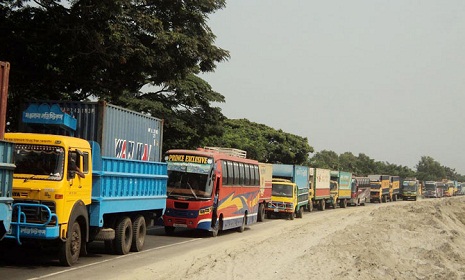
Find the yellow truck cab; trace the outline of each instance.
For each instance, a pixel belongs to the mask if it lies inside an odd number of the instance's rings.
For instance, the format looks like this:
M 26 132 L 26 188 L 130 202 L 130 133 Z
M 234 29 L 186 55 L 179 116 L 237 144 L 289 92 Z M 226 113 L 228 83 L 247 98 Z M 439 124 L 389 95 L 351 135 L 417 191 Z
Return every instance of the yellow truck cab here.
M 267 218 L 270 218 L 274 215 L 283 215 L 288 216 L 292 221 L 294 218 L 294 214 L 295 208 L 298 203 L 297 198 L 297 185 L 291 181 L 286 179 L 273 178 L 272 183 L 272 192 L 271 201 L 267 205 L 265 209 Z
M 62 240 L 66 240 L 68 225 L 73 208 L 91 204 L 92 176 L 88 171 L 92 169 L 90 157 L 90 146 L 88 141 L 82 139 L 65 136 L 42 134 L 14 133 L 7 133 L 4 138 L 15 143 L 17 147 L 15 157 L 16 167 L 13 179 L 13 197 L 16 203 L 21 202 L 37 202 L 48 206 L 56 214 L 55 227 L 46 228 L 57 232 Z M 40 210 L 34 213 L 29 212 L 29 221 L 38 222 L 44 222 Z M 75 160 L 74 164 L 84 173 L 84 179 L 76 175 L 76 170 L 70 170 L 71 158 Z
M 13 222 L 14 227 L 11 236 L 16 238 L 19 242 L 19 235 L 23 238 L 52 239 L 59 239 L 63 241 L 60 251 L 60 263 L 69 265 L 75 262 L 80 254 L 86 254 L 86 246 L 77 246 L 77 251 L 73 251 L 72 246 L 76 241 L 70 237 L 70 232 L 74 234 L 77 230 L 84 241 L 88 240 L 89 232 L 89 226 L 87 212 L 87 206 L 91 204 L 92 182 L 92 171 L 91 150 L 89 142 L 82 139 L 66 136 L 43 134 L 15 133 L 7 133 L 4 138 L 15 143 L 15 157 L 16 167 L 13 177 L 13 197 L 15 204 Z M 81 217 L 82 221 L 77 222 L 77 216 Z M 25 214 L 24 219 L 20 217 L 20 213 Z M 77 176 L 77 169 L 82 176 Z

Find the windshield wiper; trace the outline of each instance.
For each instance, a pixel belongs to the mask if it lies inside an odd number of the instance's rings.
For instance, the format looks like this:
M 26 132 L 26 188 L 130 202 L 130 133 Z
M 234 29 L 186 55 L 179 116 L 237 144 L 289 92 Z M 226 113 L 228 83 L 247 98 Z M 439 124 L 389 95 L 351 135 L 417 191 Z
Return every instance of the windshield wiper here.
M 187 185 L 191 191 L 191 192 L 195 198 L 196 199 L 197 199 L 197 195 L 196 195 L 194 190 L 192 188 L 188 182 Z

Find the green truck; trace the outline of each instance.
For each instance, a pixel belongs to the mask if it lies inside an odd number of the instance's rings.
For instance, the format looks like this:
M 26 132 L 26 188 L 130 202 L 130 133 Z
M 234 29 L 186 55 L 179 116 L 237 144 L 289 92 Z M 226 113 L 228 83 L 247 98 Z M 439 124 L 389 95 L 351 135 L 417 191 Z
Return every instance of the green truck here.
M 402 183 L 401 188 L 401 196 L 403 200 L 412 200 L 416 201 L 417 199 L 420 185 L 418 180 L 415 178 L 405 178 Z

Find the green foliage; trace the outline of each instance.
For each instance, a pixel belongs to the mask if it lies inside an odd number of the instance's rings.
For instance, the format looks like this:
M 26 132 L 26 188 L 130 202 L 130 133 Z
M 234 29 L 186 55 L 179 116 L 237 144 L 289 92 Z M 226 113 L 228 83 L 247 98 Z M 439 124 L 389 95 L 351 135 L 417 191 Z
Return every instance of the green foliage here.
M 439 181 L 446 178 L 446 172 L 443 166 L 441 166 L 439 162 L 435 161 L 432 157 L 426 156 L 422 156 L 419 162 L 416 167 L 417 169 L 417 178 L 421 180 L 428 181 Z
M 387 162 L 376 161 L 361 152 L 356 158 L 351 152 L 346 152 L 338 156 L 334 151 L 323 150 L 317 153 L 309 160 L 312 167 L 323 168 L 334 170 L 338 170 L 350 172 L 358 176 L 365 176 L 371 174 L 384 174 L 394 176 L 400 176 L 401 178 L 414 177 L 418 178 L 420 180 L 438 181 L 445 179 L 460 181 L 464 181 L 465 177 L 449 167 L 443 166 L 432 158 L 428 156 L 423 156 L 417 165 L 415 171 L 406 166 L 398 165 Z
M 130 98 L 123 98 L 122 101 L 126 107 L 155 116 L 159 117 L 164 119 L 164 142 L 163 147 L 164 151 L 174 148 L 194 149 L 199 147 L 205 137 L 212 137 L 219 136 L 223 133 L 222 123 L 225 118 L 222 114 L 219 108 L 211 106 L 210 102 L 224 102 L 224 97 L 220 94 L 212 90 L 211 86 L 206 82 L 200 78 L 194 75 L 189 75 L 184 80 L 172 81 L 165 83 L 164 87 L 153 92 L 149 92 Z
M 145 98 L 140 91 L 143 86 L 148 84 L 163 87 L 167 84 L 181 86 L 182 81 L 201 72 L 213 71 L 218 63 L 229 58 L 229 52 L 213 45 L 215 37 L 206 23 L 209 14 L 225 6 L 225 0 L 182 1 L 178 0 L 168 1 L 157 0 L 147 1 L 126 0 L 100 1 L 84 0 L 76 1 L 41 0 L 31 1 L 10 0 L 0 2 L 0 37 L 3 41 L 0 45 L 1 60 L 11 62 L 9 97 L 9 112 L 16 112 L 25 95 L 34 100 L 44 99 L 59 100 L 84 100 L 91 97 L 119 104 L 137 95 L 139 99 Z M 155 105 L 154 111 L 159 107 L 157 100 L 146 103 Z
M 349 152 L 346 152 L 338 156 L 334 151 L 323 150 L 323 151 L 316 153 L 310 160 L 312 167 L 323 168 L 334 170 L 338 170 L 350 172 L 358 176 L 366 176 L 370 174 L 382 174 L 393 175 L 404 177 L 411 177 L 415 176 L 415 172 L 407 167 L 374 160 L 362 153 L 356 156 Z
M 339 159 L 338 155 L 334 151 L 322 150 L 314 155 L 310 160 L 310 166 L 315 167 L 334 170 L 341 170 L 339 164 Z
M 308 154 L 313 152 L 313 148 L 309 145 L 307 138 L 302 137 L 284 132 L 281 130 L 276 130 L 265 125 L 251 122 L 245 119 L 235 119 L 237 120 L 227 119 L 223 125 L 224 133 L 222 137 L 212 136 L 207 138 L 204 143 L 204 146 L 216 146 L 241 149 L 246 151 L 249 158 L 255 159 L 261 162 L 293 164 L 308 165 Z

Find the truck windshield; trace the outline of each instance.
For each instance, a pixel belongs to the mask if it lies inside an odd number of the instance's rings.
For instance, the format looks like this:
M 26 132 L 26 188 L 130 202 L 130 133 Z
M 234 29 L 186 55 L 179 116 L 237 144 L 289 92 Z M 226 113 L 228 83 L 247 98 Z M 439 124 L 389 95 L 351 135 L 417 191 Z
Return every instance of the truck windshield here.
M 289 197 L 293 197 L 293 187 L 292 185 L 278 184 L 273 184 L 272 187 L 272 196 Z
M 64 150 L 62 147 L 41 145 L 35 145 L 17 144 L 15 147 L 15 161 L 16 167 L 14 173 L 14 178 L 19 178 L 39 180 L 47 180 L 60 181 L 63 177 L 64 155 Z
M 425 184 L 425 189 L 428 190 L 436 190 L 436 185 L 432 184 Z
M 417 185 L 415 181 L 404 181 L 403 184 L 403 190 L 406 191 L 416 191 L 417 189 Z

